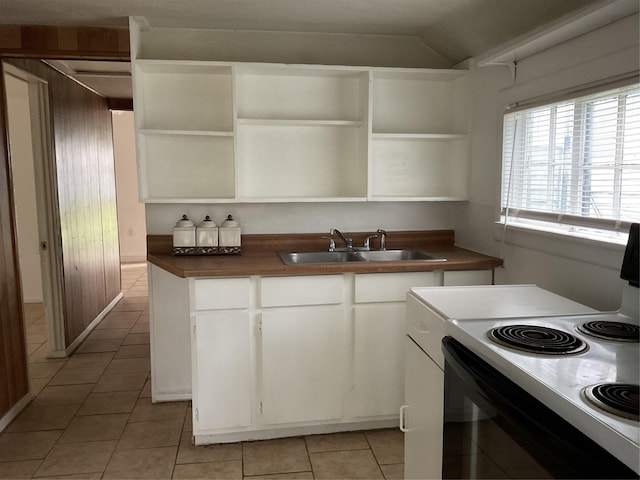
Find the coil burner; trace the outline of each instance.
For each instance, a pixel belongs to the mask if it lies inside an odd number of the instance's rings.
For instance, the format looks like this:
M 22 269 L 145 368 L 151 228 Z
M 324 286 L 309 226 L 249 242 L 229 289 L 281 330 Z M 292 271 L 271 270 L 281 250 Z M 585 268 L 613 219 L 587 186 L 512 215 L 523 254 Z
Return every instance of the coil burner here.
M 494 342 L 507 347 L 526 352 L 551 355 L 561 355 L 576 354 L 585 350 L 589 347 L 585 342 L 571 334 L 566 332 L 546 327 L 531 325 L 509 325 L 492 329 L 488 333 L 488 337 Z
M 597 320 L 587 322 L 577 327 L 577 330 L 587 335 L 608 340 L 614 340 L 626 342 L 640 342 L 640 328 L 636 325 L 614 321 L 605 321 Z
M 640 393 L 638 384 L 614 383 L 603 383 L 584 388 L 583 393 L 588 402 L 600 409 L 615 415 L 632 420 L 640 421 Z

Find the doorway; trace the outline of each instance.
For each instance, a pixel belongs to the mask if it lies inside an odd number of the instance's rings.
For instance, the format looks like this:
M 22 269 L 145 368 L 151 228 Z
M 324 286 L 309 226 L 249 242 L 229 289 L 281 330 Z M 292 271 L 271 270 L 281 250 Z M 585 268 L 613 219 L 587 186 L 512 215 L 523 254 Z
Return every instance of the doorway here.
M 14 212 L 16 220 L 16 231 L 27 348 L 28 358 L 64 357 L 64 323 L 62 305 L 62 285 L 60 245 L 56 219 L 57 212 L 50 131 L 47 83 L 7 63 L 3 63 L 8 123 L 10 163 L 14 197 Z M 31 385 L 32 390 L 38 386 Z
M 121 265 L 146 264 L 146 228 L 145 205 L 139 201 L 138 184 L 138 177 L 136 159 L 136 142 L 133 111 L 121 111 L 113 110 L 112 115 L 113 143 L 118 223 L 120 254 Z

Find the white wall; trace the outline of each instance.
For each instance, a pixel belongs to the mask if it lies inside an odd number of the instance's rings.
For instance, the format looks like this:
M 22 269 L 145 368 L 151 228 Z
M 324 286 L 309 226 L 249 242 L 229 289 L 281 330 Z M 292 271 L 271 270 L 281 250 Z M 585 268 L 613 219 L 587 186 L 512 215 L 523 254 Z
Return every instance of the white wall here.
M 370 66 L 447 68 L 452 65 L 449 61 L 423 43 L 416 37 L 393 35 L 379 35 L 256 31 L 156 28 L 148 30 L 143 29 L 141 33 L 143 47 L 141 52 L 133 50 L 132 54 L 146 58 L 169 59 L 179 59 L 302 64 Z
M 145 209 L 144 205 L 138 201 L 138 191 L 134 119 L 133 112 L 113 112 L 112 116 L 116 187 L 118 223 L 120 246 L 120 256 L 121 262 L 140 262 L 146 260 L 146 240 Z
M 175 223 L 184 213 L 197 224 L 208 214 L 219 225 L 230 213 L 241 225 L 243 233 L 304 233 L 329 232 L 330 227 L 345 231 L 374 231 L 381 227 L 386 230 L 441 229 L 452 229 L 454 213 L 460 206 L 452 202 L 432 203 L 373 203 L 356 202 L 352 203 L 221 204 L 213 205 L 187 204 L 176 205 L 156 204 L 146 204 L 148 234 L 170 234 Z
M 518 62 L 515 83 L 507 67 L 493 67 L 477 69 L 472 75 L 476 91 L 475 99 L 472 155 L 471 200 L 463 209 L 456 225 L 458 244 L 503 257 L 506 266 L 497 272 L 498 283 L 533 283 L 598 309 L 615 309 L 619 306 L 623 282 L 618 278 L 623 252 L 622 246 L 570 238 L 553 234 L 537 233 L 509 228 L 506 233 L 506 243 L 502 246 L 503 229 L 493 224 L 498 217 L 500 196 L 501 142 L 501 127 L 503 107 L 508 104 L 604 81 L 610 78 L 638 71 L 639 55 L 639 15 L 634 15 Z
M 28 91 L 28 83 L 9 75 L 5 75 L 5 84 L 7 97 L 9 140 L 13 181 L 18 243 L 18 249 L 23 299 L 24 303 L 35 303 L 43 301 L 42 281 L 39 244 L 38 224 L 32 143 Z

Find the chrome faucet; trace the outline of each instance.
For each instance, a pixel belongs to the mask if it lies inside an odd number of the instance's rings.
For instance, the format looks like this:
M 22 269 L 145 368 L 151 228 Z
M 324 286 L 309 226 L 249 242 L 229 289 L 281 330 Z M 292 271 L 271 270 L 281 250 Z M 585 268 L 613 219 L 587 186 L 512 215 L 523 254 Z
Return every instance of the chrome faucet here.
M 321 238 L 329 240 L 330 244 L 329 245 L 328 251 L 331 252 L 335 251 L 336 247 L 334 239 L 330 237 L 324 236 Z
M 370 240 L 374 238 L 376 238 L 379 236 L 376 234 L 368 236 L 365 239 L 363 247 L 363 250 L 368 251 L 370 250 Z
M 386 250 L 386 236 L 387 232 L 386 231 L 382 229 L 378 229 L 377 232 L 379 234 L 380 238 L 380 245 L 379 250 Z
M 345 243 L 346 247 L 349 251 L 353 249 L 353 242 L 351 238 L 346 238 L 339 230 L 335 229 L 331 229 L 330 232 L 331 235 L 336 235 Z

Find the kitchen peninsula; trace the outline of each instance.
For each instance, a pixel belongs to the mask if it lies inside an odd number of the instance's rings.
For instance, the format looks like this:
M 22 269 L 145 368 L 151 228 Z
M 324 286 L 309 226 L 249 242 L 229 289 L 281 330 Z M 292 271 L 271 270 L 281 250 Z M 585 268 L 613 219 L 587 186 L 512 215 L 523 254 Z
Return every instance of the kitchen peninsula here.
M 241 256 L 179 257 L 170 255 L 171 237 L 148 237 L 151 316 L 152 393 L 154 401 L 193 399 L 194 435 L 198 444 L 392 426 L 398 423 L 398 410 L 403 401 L 404 382 L 403 377 L 404 298 L 409 288 L 419 286 L 491 284 L 495 267 L 501 266 L 501 260 L 455 247 L 453 230 L 435 231 L 388 232 L 387 249 L 408 248 L 424 250 L 446 261 L 356 262 L 285 266 L 276 252 L 327 250 L 327 241 L 319 234 L 243 235 L 243 252 Z M 347 233 L 360 246 L 368 233 Z

